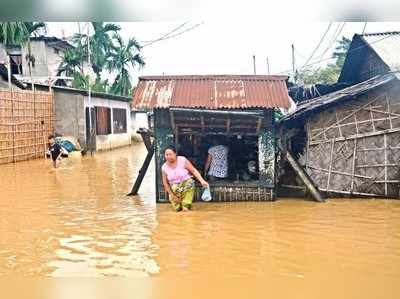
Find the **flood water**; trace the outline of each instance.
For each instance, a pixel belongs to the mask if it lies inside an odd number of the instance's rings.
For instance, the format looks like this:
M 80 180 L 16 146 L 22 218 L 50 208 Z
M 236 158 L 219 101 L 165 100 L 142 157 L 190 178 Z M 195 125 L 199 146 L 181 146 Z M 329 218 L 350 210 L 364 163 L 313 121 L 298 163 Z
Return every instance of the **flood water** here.
M 244 283 L 259 280 L 266 282 L 258 287 L 249 287 L 241 298 L 251 298 L 251 292 L 261 291 L 264 295 L 273 289 L 282 291 L 273 298 L 379 298 L 400 298 L 400 200 L 366 200 L 332 199 L 323 204 L 293 199 L 283 199 L 270 203 L 196 203 L 191 213 L 174 213 L 168 204 L 154 204 L 154 167 L 150 167 L 138 197 L 126 196 L 143 160 L 146 150 L 143 144 L 130 147 L 83 157 L 76 155 L 64 160 L 60 169 L 53 170 L 49 161 L 37 160 L 0 166 L 0 277 L 114 277 L 143 278 L 147 282 L 157 278 L 197 282 L 199 298 L 213 298 L 216 293 L 203 282 L 225 279 Z M 195 298 L 178 291 L 174 298 Z

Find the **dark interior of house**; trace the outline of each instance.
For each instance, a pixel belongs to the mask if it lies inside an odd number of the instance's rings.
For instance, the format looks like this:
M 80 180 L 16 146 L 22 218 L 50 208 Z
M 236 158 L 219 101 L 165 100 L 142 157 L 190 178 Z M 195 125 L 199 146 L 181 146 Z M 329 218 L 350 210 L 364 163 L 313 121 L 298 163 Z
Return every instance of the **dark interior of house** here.
M 217 137 L 222 141 L 221 144 L 227 146 L 229 150 L 228 159 L 228 177 L 224 181 L 247 181 L 258 180 L 258 137 L 256 136 L 237 135 L 233 136 L 222 136 Z M 213 147 L 213 139 L 216 135 L 207 135 L 203 136 L 199 135 L 184 135 L 179 138 L 178 147 L 178 153 L 188 158 L 197 169 L 203 174 L 209 148 Z
M 173 129 L 175 138 L 175 146 L 178 150 L 178 154 L 183 155 L 188 158 L 203 175 L 209 149 L 215 145 L 224 145 L 228 147 L 228 177 L 220 181 L 225 183 L 258 181 L 259 176 L 258 161 L 258 137 L 263 125 L 264 116 L 263 112 L 257 111 L 217 111 L 197 110 L 171 109 L 170 113 L 171 125 Z

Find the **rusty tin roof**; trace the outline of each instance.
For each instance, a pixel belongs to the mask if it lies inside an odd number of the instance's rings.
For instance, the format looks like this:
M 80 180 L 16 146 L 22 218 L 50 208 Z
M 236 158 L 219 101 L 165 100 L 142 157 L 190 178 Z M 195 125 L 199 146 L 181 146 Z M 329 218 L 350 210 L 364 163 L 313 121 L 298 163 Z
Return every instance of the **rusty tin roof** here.
M 222 109 L 249 108 L 271 108 L 275 107 L 286 108 L 290 108 L 290 101 L 286 84 L 287 76 L 247 75 L 229 75 L 195 76 L 192 75 L 188 76 L 151 76 L 139 77 L 139 82 L 133 96 L 133 109 L 178 107 L 193 108 Z

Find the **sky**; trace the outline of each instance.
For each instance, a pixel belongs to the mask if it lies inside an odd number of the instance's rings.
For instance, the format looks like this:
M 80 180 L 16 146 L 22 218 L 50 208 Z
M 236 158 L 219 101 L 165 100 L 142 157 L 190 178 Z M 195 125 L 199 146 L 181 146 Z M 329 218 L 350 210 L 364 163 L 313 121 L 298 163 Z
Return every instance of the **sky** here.
M 334 48 L 336 36 L 344 22 L 292 22 L 288 21 L 276 22 L 248 21 L 244 22 L 231 20 L 227 22 L 184 20 L 171 22 L 133 22 L 117 23 L 122 27 L 121 34 L 124 39 L 133 37 L 143 44 L 158 38 L 187 22 L 184 26 L 178 29 L 174 34 L 194 27 L 194 28 L 172 38 L 143 47 L 142 52 L 147 65 L 141 70 L 132 70 L 131 74 L 134 80 L 139 76 L 149 75 L 220 74 L 253 74 L 253 54 L 256 58 L 256 74 L 268 74 L 267 57 L 269 62 L 270 74 L 281 74 L 292 69 L 292 55 L 291 44 L 295 46 L 295 62 L 297 69 L 303 66 L 317 47 L 315 53 L 308 63 L 313 63 L 312 67 L 318 67 L 333 61 L 329 59 Z M 48 23 L 47 33 L 58 37 L 69 36 L 78 31 L 78 26 L 76 22 L 64 23 Z M 400 31 L 400 22 L 368 22 L 365 29 L 365 33 L 392 31 Z M 366 22 L 346 22 L 338 38 L 342 36 L 350 38 L 356 33 L 362 33 Z M 317 46 L 325 32 L 327 32 L 319 47 Z M 81 28 L 86 23 L 81 23 Z

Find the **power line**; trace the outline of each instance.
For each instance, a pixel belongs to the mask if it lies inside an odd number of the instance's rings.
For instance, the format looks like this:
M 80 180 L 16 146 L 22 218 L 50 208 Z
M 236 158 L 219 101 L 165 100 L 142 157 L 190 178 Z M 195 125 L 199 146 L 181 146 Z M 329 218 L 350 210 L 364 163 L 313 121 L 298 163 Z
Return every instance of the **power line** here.
M 339 24 L 336 31 L 335 32 L 333 36 L 333 37 L 329 43 L 327 47 L 324 51 L 319 58 L 319 59 L 323 59 L 323 58 L 325 55 L 336 42 L 339 36 L 343 30 L 343 29 L 346 24 L 346 22 L 343 22 L 343 23 L 341 26 L 339 22 Z
M 373 42 L 368 43 L 368 45 L 363 45 L 348 51 L 347 54 L 365 47 L 369 47 L 369 45 L 374 44 L 386 39 L 395 36 L 391 34 Z M 324 61 L 332 60 L 333 59 L 337 59 L 334 57 L 330 57 L 328 58 L 322 59 L 318 61 L 313 62 L 303 66 L 304 67 L 314 65 Z M 289 69 L 288 70 L 282 71 L 277 74 L 282 74 L 291 72 L 293 70 Z
M 340 23 L 338 27 L 339 30 L 338 32 L 335 32 L 334 38 L 331 40 L 327 48 L 326 49 L 319 58 L 320 60 L 323 59 L 323 58 L 328 51 L 336 42 L 343 29 L 346 24 L 344 21 L 341 27 L 340 26 Z M 317 71 L 321 69 L 322 65 L 320 65 L 317 69 Z M 340 27 L 340 30 L 339 28 Z
M 196 24 L 182 31 L 175 34 L 166 36 L 153 41 L 142 46 L 142 48 L 150 45 L 155 43 L 156 42 L 163 41 L 169 39 L 174 38 L 181 35 L 198 27 L 204 24 L 204 22 L 203 22 Z M 179 26 L 182 27 L 182 26 L 183 25 Z M 175 31 L 177 30 L 172 30 Z M 172 33 L 171 31 L 170 34 Z
M 167 33 L 156 39 L 147 41 L 143 41 L 139 42 L 142 43 L 146 45 L 149 45 L 153 43 L 161 40 L 175 32 L 187 24 L 189 22 L 185 22 Z
M 327 27 L 327 28 L 324 33 L 319 42 L 315 48 L 310 56 L 305 63 L 300 69 L 303 69 L 310 61 L 322 43 L 326 36 L 332 24 L 332 22 L 330 22 Z

